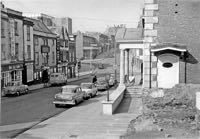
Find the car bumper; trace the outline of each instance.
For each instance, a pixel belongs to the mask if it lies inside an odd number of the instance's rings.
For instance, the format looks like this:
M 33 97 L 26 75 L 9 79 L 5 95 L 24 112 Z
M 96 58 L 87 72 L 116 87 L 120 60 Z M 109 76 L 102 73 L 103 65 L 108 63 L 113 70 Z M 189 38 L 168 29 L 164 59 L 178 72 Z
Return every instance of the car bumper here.
M 105 86 L 97 86 L 97 89 L 100 90 L 107 89 L 109 87 Z
M 12 95 L 16 94 L 17 91 L 4 91 L 4 93 L 3 91 L 4 95 Z
M 75 101 L 74 100 L 68 101 L 70 100 L 66 101 L 53 101 L 53 104 L 68 105 L 75 105 Z

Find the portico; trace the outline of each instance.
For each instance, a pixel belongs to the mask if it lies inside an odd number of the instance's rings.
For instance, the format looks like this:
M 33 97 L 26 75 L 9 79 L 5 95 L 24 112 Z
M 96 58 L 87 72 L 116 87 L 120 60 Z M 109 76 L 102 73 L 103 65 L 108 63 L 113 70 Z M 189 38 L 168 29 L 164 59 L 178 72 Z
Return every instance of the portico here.
M 125 41 L 123 41 L 125 40 L 121 41 L 120 40 L 116 42 L 119 44 L 120 54 L 120 85 L 125 85 L 125 83 L 129 80 L 131 76 L 130 75 L 130 51 L 134 49 L 141 49 L 142 51 L 143 47 L 143 42 L 142 40 L 138 41 L 129 40 Z
M 137 63 L 140 63 L 136 61 L 140 60 L 142 63 L 143 59 L 143 42 L 142 29 L 140 28 L 122 28 L 118 30 L 116 34 L 116 41 L 119 46 L 120 52 L 120 84 L 118 85 L 124 85 L 130 81 L 131 78 L 132 80 L 133 74 L 133 66 L 134 64 L 138 66 L 140 69 L 140 64 Z M 130 77 L 130 66 L 132 69 L 132 74 Z

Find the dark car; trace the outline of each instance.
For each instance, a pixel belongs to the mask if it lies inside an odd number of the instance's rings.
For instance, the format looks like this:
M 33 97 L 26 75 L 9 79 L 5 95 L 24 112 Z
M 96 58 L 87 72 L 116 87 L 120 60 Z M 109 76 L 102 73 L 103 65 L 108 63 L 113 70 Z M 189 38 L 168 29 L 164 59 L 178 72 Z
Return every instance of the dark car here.
M 95 84 L 98 90 L 104 90 L 109 89 L 109 86 L 108 81 L 107 81 L 103 78 L 98 78 L 97 81 L 97 83 Z
M 102 64 L 98 64 L 98 68 L 100 69 L 104 69 L 104 65 Z

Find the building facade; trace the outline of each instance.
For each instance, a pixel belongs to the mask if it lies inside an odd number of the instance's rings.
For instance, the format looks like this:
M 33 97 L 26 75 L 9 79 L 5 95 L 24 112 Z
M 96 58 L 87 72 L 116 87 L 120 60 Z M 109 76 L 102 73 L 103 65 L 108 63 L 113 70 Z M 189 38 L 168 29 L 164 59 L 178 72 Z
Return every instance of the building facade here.
M 50 73 L 56 72 L 57 65 L 56 60 L 56 41 L 57 37 L 56 34 L 52 33 L 46 26 L 46 25 L 39 20 L 35 19 L 31 19 L 31 20 L 34 24 L 33 29 L 34 50 L 34 60 L 35 58 L 34 65 L 34 78 L 35 82 L 40 82 L 42 77 L 42 73 L 45 66 L 46 67 L 48 68 Z
M 98 46 L 98 44 L 97 39 L 93 37 L 80 32 L 77 32 L 76 37 L 76 42 L 77 50 L 76 48 L 77 58 L 80 59 L 92 59 L 96 57 L 101 51 L 101 47 Z
M 2 87 L 6 87 L 10 81 L 18 81 L 22 82 L 23 59 L 23 17 L 21 12 L 13 10 L 13 9 L 6 8 L 1 3 L 1 78 L 1 83 Z
M 24 36 L 23 34 L 24 40 L 23 38 L 24 42 L 23 55 L 24 62 L 22 74 L 22 80 L 23 84 L 29 84 L 33 83 L 34 79 L 34 54 L 33 37 L 33 25 L 34 25 L 32 21 L 28 18 L 24 17 L 23 22 L 23 32 Z
M 144 56 L 144 72 L 145 70 L 144 79 L 144 86 L 147 87 L 172 88 L 175 84 L 184 83 L 200 83 L 200 63 L 199 65 L 200 57 L 199 53 L 200 51 L 200 40 L 199 38 L 200 34 L 199 30 L 200 26 L 199 22 L 200 22 L 199 12 L 200 12 L 200 0 L 193 0 L 189 1 L 185 0 L 156 0 L 158 1 L 150 0 L 145 0 L 144 15 L 144 49 L 146 52 Z

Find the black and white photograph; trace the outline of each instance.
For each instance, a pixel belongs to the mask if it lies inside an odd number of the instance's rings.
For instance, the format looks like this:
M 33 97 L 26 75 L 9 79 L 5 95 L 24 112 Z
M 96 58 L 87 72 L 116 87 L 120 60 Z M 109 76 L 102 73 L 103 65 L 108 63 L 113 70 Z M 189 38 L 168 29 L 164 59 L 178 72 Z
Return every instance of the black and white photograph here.
M 200 0 L 1 0 L 0 4 L 1 10 L 1 50 L 1 65 L 0 69 L 1 73 L 0 126 L 0 139 L 7 139 L 200 139 Z

